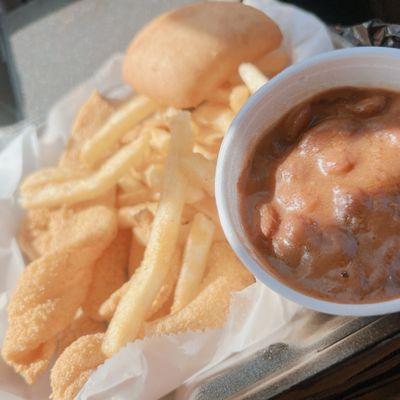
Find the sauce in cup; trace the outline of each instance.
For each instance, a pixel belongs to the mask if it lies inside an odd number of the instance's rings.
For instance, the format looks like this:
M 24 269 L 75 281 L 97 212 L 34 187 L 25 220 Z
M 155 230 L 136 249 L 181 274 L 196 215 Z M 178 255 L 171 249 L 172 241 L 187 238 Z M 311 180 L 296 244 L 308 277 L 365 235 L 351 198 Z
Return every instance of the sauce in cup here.
M 386 90 L 345 87 L 325 91 L 300 104 L 286 114 L 264 136 L 255 147 L 241 176 L 238 186 L 240 194 L 242 222 L 259 256 L 265 260 L 266 268 L 278 279 L 297 290 L 317 298 L 346 303 L 366 303 L 386 300 L 400 296 L 400 94 Z

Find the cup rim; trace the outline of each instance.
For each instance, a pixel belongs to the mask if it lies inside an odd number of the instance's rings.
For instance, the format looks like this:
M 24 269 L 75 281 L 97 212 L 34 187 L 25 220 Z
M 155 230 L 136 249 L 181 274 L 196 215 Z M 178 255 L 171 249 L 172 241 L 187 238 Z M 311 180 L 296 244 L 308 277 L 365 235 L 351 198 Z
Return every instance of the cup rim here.
M 381 315 L 400 311 L 400 298 L 370 303 L 340 303 L 316 298 L 301 292 L 287 285 L 278 279 L 258 262 L 241 240 L 234 228 L 233 219 L 229 209 L 227 195 L 223 183 L 228 172 L 225 165 L 229 157 L 230 149 L 233 144 L 236 131 L 241 120 L 247 120 L 251 114 L 251 109 L 263 99 L 272 88 L 280 84 L 292 75 L 324 62 L 344 58 L 368 55 L 385 56 L 400 58 L 400 50 L 391 48 L 359 47 L 331 51 L 314 56 L 287 68 L 272 79 L 251 96 L 233 120 L 224 138 L 218 155 L 215 182 L 215 191 L 217 208 L 223 231 L 229 243 L 236 254 L 243 263 L 258 280 L 280 295 L 306 308 L 329 314 L 347 316 L 366 316 Z M 238 209 L 232 212 L 238 214 Z

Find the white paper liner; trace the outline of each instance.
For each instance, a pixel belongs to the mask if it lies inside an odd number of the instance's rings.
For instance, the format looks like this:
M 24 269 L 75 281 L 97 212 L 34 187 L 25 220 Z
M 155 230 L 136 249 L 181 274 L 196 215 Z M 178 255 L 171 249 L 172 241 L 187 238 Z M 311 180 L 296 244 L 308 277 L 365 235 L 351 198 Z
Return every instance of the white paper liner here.
M 225 326 L 221 329 L 143 339 L 129 344 L 95 371 L 79 395 L 79 399 L 116 399 L 120 400 L 143 399 L 157 399 L 168 393 L 197 373 L 216 364 L 230 355 L 241 350 L 262 339 L 267 343 L 276 331 L 290 320 L 300 307 L 282 298 L 258 282 L 233 296 L 229 317 Z M 68 137 L 75 114 L 81 105 L 95 89 L 108 94 L 117 89 L 120 93 L 128 90 L 121 81 L 121 72 L 122 55 L 115 55 L 90 79 L 59 101 L 49 113 L 46 132 L 39 139 L 35 127 L 25 127 L 11 143 L 0 152 L 0 340 L 2 343 L 7 325 L 6 306 L 9 296 L 25 264 L 16 240 L 16 235 L 21 217 L 23 213 L 17 202 L 17 193 L 20 180 L 29 173 L 40 167 L 51 165 L 55 163 Z M 286 46 L 292 50 L 294 63 L 321 52 L 332 50 L 332 45 L 325 27 L 316 17 L 295 7 L 272 0 L 255 0 L 245 2 L 264 11 L 278 23 L 285 36 Z M 47 373 L 36 384 L 30 387 L 0 359 L 0 396 L 1 400 L 46 399 L 50 393 Z

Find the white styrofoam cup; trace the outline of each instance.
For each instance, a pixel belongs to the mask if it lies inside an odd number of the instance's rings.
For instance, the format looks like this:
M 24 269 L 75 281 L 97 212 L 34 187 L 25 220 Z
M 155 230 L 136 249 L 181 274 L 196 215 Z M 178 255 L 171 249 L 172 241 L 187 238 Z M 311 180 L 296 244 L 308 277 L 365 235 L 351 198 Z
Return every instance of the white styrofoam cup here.
M 282 116 L 296 105 L 318 93 L 333 88 L 348 86 L 368 88 L 381 88 L 400 91 L 400 50 L 386 48 L 362 47 L 331 51 L 311 58 L 287 68 L 258 90 L 247 102 L 233 121 L 223 141 L 218 158 L 216 177 L 216 196 L 218 211 L 224 232 L 231 246 L 241 260 L 256 277 L 260 281 L 281 295 L 307 308 L 326 313 L 340 315 L 365 316 L 390 313 L 400 311 L 400 299 L 364 304 L 346 304 L 318 299 L 295 290 L 276 278 L 262 265 L 266 263 L 258 258 L 242 224 L 239 209 L 239 194 L 237 190 L 237 184 L 242 171 L 255 145 L 268 129 L 274 125 Z

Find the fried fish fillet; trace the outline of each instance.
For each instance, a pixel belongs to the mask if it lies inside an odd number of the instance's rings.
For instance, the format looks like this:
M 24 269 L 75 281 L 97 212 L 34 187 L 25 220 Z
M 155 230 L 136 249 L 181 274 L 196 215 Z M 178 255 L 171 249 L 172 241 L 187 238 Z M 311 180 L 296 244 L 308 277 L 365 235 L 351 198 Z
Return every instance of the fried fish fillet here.
M 70 137 L 65 150 L 60 159 L 58 167 L 40 170 L 30 176 L 31 183 L 34 175 L 34 183 L 39 186 L 50 181 L 64 180 L 69 176 L 74 178 L 78 174 L 84 175 L 85 171 L 80 164 L 79 157 L 80 149 L 83 143 L 92 136 L 111 115 L 116 108 L 116 105 L 106 99 L 95 91 L 78 111 L 73 125 Z M 50 243 L 58 231 L 54 223 L 59 221 L 59 210 L 50 210 L 46 208 L 27 210 L 26 216 L 22 221 L 18 239 L 21 249 L 31 262 L 49 250 Z M 115 200 L 115 190 L 113 193 L 108 193 L 95 201 L 97 205 L 114 206 Z M 76 208 L 86 207 L 94 204 L 93 200 L 92 203 L 82 204 Z
M 144 336 L 152 336 L 166 334 L 203 330 L 209 328 L 216 328 L 221 327 L 224 323 L 229 310 L 230 299 L 232 292 L 244 288 L 245 286 L 242 281 L 236 282 L 223 277 L 219 277 L 209 285 L 185 307 L 173 314 L 168 315 L 165 317 L 145 324 L 144 331 Z
M 107 359 L 101 350 L 104 334 L 100 333 L 89 335 L 80 337 L 68 347 L 64 351 L 57 360 L 52 369 L 50 377 L 52 392 L 51 398 L 54 400 L 73 400 L 86 382 L 92 372 Z
M 128 288 L 128 281 L 119 288 L 112 293 L 101 305 L 99 309 L 99 315 L 102 320 L 109 322 L 114 314 L 115 311 L 121 299 L 126 292 Z
M 254 277 L 243 265 L 237 257 L 229 244 L 225 241 L 214 242 L 211 247 L 208 259 L 208 267 L 206 271 L 206 274 L 202 282 L 202 289 L 206 288 L 207 286 L 218 278 L 222 276 L 226 277 L 233 281 L 242 282 L 247 286 L 254 282 Z
M 71 239 L 64 231 L 66 226 L 70 225 L 70 219 L 74 216 L 76 212 L 95 205 L 103 205 L 107 207 L 114 207 L 116 199 L 116 191 L 114 187 L 113 189 L 97 199 L 80 203 L 71 208 L 63 207 L 56 209 L 41 208 L 28 210 L 22 221 L 18 237 L 19 244 L 23 252 L 27 257 L 29 261 L 32 261 L 49 251 L 65 246 Z
M 58 339 L 58 344 L 57 353 L 60 354 L 75 341 L 81 336 L 85 336 L 90 334 L 101 333 L 105 332 L 106 328 L 106 324 L 103 322 L 96 321 L 92 319 L 80 309 L 79 309 L 70 325 L 63 331 L 59 334 Z
M 14 367 L 14 370 L 22 376 L 28 384 L 33 384 L 37 376 L 43 373 L 47 369 L 57 347 L 57 343 L 55 339 L 52 339 L 44 343 L 43 343 L 31 351 L 28 351 L 23 354 L 19 355 L 14 361 L 8 362 L 6 359 L 5 361 Z
M 64 228 L 64 232 L 66 239 L 65 246 L 47 253 L 27 266 L 19 278 L 17 285 L 8 305 L 8 327 L 3 344 L 2 353 L 4 360 L 23 376 L 28 383 L 32 383 L 43 368 L 33 370 L 28 368 L 43 358 L 43 347 L 48 350 L 49 342 L 53 341 L 59 333 L 69 325 L 85 298 L 91 281 L 93 268 L 97 259 L 110 244 L 117 234 L 117 223 L 115 211 L 105 207 L 98 206 L 85 209 L 75 214 Z
M 80 166 L 79 154 L 82 146 L 88 139 L 94 135 L 97 131 L 111 115 L 116 108 L 116 106 L 99 94 L 96 90 L 83 105 L 82 105 L 77 114 L 73 125 L 70 137 L 67 144 L 66 149 L 60 159 L 59 165 L 63 167 L 75 167 Z
M 92 281 L 86 299 L 82 306 L 85 313 L 93 319 L 101 322 L 102 318 L 99 314 L 99 309 L 102 303 L 107 300 L 112 293 L 123 285 L 128 279 L 127 269 L 132 235 L 130 230 L 120 230 L 114 240 L 104 252 L 97 262 L 94 268 Z
M 38 208 L 40 209 L 28 210 L 22 221 L 18 236 L 18 240 L 20 247 L 29 260 L 33 261 L 45 252 L 45 249 L 49 247 L 49 242 L 51 237 L 49 234 L 49 221 L 51 212 L 46 208 Z

